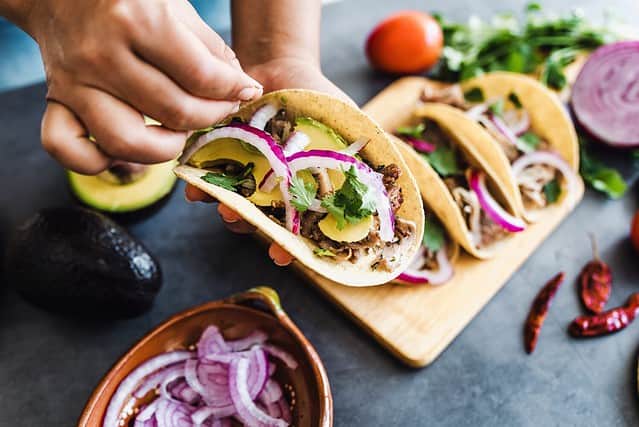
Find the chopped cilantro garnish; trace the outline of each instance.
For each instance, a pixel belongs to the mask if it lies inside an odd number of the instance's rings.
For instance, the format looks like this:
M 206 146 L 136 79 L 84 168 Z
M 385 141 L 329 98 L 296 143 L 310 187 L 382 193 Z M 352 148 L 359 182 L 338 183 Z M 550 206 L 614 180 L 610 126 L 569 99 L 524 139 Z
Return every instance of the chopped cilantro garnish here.
M 326 249 L 320 248 L 315 248 L 313 251 L 315 255 L 322 257 L 334 257 L 337 255 L 331 251 Z
M 421 138 L 424 131 L 425 127 L 424 123 L 420 123 L 415 126 L 404 126 L 397 128 L 396 133 L 402 136 L 408 136 L 416 138 Z
M 556 178 L 544 185 L 543 189 L 547 203 L 552 204 L 558 200 L 561 193 L 561 188 L 557 179 Z
M 499 99 L 499 100 L 491 104 L 489 107 L 490 112 L 495 116 L 501 117 L 503 113 L 504 109 L 504 103 L 503 99 Z
M 515 92 L 511 92 L 508 96 L 508 100 L 516 107 L 514 108 L 520 109 L 522 108 L 522 104 L 518 96 Z
M 485 99 L 482 89 L 478 87 L 474 87 L 464 93 L 464 97 L 466 101 L 471 102 L 480 103 L 478 102 L 483 102 Z
M 424 234 L 423 241 L 423 245 L 433 252 L 439 251 L 442 247 L 444 243 L 445 239 L 445 231 L 443 227 L 439 221 L 431 214 L 427 214 L 425 218 Z
M 252 175 L 254 164 L 250 161 L 245 167 L 236 174 L 229 174 L 222 172 L 209 172 L 200 178 L 209 183 L 218 186 L 227 190 L 239 193 L 246 197 L 250 196 L 255 190 L 255 181 Z
M 541 140 L 535 133 L 531 132 L 526 132 L 519 137 L 520 141 L 521 141 L 532 149 L 536 149 L 540 143 L 542 141 Z
M 424 154 L 420 153 L 430 164 L 436 171 L 439 175 L 445 177 L 461 173 L 461 169 L 455 149 L 451 147 L 443 145 L 439 145 L 435 151 L 429 154 Z
M 291 194 L 291 203 L 298 212 L 305 212 L 310 207 L 315 197 L 317 190 L 317 185 L 313 182 L 306 181 L 297 176 L 293 176 L 289 190 Z
M 344 171 L 345 177 L 346 178 L 341 188 L 334 193 L 327 196 L 322 200 L 322 206 L 337 220 L 337 227 L 339 230 L 343 229 L 347 222 L 353 224 L 359 223 L 360 221 L 369 216 L 375 211 L 375 202 L 372 197 L 371 190 L 363 183 L 358 178 L 355 167 L 351 166 L 349 170 Z

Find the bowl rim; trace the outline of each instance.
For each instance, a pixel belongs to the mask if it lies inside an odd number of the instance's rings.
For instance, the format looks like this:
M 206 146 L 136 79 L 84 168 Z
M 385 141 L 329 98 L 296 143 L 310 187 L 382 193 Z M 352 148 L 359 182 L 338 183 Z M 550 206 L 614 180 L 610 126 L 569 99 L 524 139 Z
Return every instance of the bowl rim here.
M 225 307 L 233 307 L 272 315 L 280 326 L 293 335 L 311 362 L 311 368 L 317 382 L 317 391 L 319 395 L 319 427 L 333 427 L 333 400 L 327 373 L 317 352 L 313 346 L 282 308 L 278 294 L 273 288 L 261 286 L 225 298 L 204 303 L 179 312 L 171 316 L 146 333 L 118 359 L 102 377 L 98 384 L 93 390 L 85 405 L 78 421 L 77 427 L 98 427 L 90 423 L 90 418 L 93 413 L 98 402 L 106 397 L 105 392 L 106 387 L 113 381 L 113 377 L 122 369 L 132 357 L 156 335 L 170 328 L 183 319 L 200 314 L 204 312 Z M 266 305 L 267 310 L 262 310 L 244 305 L 250 301 L 260 301 Z

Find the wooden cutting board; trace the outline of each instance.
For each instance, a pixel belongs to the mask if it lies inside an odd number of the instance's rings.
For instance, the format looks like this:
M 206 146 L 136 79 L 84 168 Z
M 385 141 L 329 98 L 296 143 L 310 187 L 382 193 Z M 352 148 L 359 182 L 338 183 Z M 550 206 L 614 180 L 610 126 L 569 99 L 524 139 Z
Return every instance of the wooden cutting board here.
M 425 285 L 412 287 L 392 285 L 364 288 L 355 288 L 343 286 L 330 281 L 296 264 L 296 269 L 320 289 L 327 297 L 393 354 L 409 366 L 423 367 L 434 361 L 437 357 L 500 289 L 527 258 L 572 210 L 564 206 L 545 213 L 539 222 L 530 226 L 523 232 L 510 239 L 493 259 L 482 261 L 476 260 L 465 253 L 461 254 L 455 266 L 455 275 L 449 283 L 438 287 Z M 398 80 L 389 86 L 362 108 L 373 117 L 387 130 L 393 130 L 409 118 L 422 89 L 427 80 L 419 77 L 409 77 Z M 579 201 L 583 198 L 584 187 L 582 182 L 576 196 Z

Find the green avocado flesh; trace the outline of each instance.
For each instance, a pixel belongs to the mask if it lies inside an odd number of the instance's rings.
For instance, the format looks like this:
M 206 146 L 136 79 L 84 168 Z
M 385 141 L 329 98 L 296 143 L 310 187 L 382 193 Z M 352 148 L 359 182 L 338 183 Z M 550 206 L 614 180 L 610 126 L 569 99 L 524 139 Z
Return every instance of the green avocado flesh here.
M 246 165 L 251 161 L 254 165 L 253 174 L 258 185 L 270 168 L 268 161 L 262 154 L 253 150 L 246 149 L 238 139 L 224 138 L 216 141 L 203 147 L 193 155 L 189 161 L 193 166 L 202 168 L 204 165 L 223 160 L 234 161 Z M 334 130 L 311 118 L 302 117 L 296 120 L 295 130 L 305 133 L 311 141 L 305 150 L 319 149 L 337 151 L 343 149 L 347 146 L 344 140 Z M 257 189 L 248 199 L 259 206 L 271 206 L 272 201 L 282 200 L 280 190 L 276 187 L 272 192 L 266 193 Z M 343 174 L 338 171 L 329 170 L 328 173 L 335 189 L 340 188 L 344 180 Z M 298 176 L 305 180 L 313 178 L 306 171 L 299 171 Z
M 164 163 L 148 166 L 143 174 L 138 178 L 129 183 L 123 184 L 119 183 L 115 180 L 100 176 L 88 176 L 69 171 L 68 176 L 71 189 L 75 196 L 84 204 L 104 212 L 119 213 L 131 212 L 145 208 L 160 200 L 170 193 L 176 181 L 176 177 L 172 171 L 176 161 L 170 161 Z
M 113 221 L 102 214 L 82 208 L 65 208 L 43 209 L 16 229 L 7 245 L 5 260 L 6 281 L 27 300 L 46 309 L 66 314 L 80 314 L 92 317 L 127 317 L 139 314 L 150 308 L 161 286 L 162 276 L 159 264 L 144 246 Z

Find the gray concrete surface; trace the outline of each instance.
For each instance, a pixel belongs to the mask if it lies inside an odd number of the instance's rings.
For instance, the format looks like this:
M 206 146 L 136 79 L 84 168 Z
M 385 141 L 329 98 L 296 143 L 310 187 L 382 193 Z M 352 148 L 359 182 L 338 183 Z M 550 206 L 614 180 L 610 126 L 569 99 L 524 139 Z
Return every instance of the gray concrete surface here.
M 638 205 L 634 189 L 621 201 L 609 201 L 589 191 L 581 205 L 527 262 L 433 365 L 420 371 L 403 367 L 308 285 L 285 269 L 276 268 L 251 238 L 232 235 L 225 230 L 211 206 L 185 203 L 180 185 L 163 208 L 153 216 L 128 226 L 162 262 L 165 285 L 152 311 L 136 319 L 108 322 L 71 319 L 47 313 L 28 305 L 5 286 L 0 286 L 0 426 L 73 426 L 94 386 L 117 358 L 149 329 L 173 313 L 206 301 L 217 299 L 257 284 L 269 284 L 279 291 L 287 311 L 318 349 L 329 374 L 335 400 L 335 426 L 639 426 L 638 403 L 636 397 L 636 361 L 639 339 L 639 324 L 610 337 L 584 341 L 570 339 L 565 327 L 581 310 L 573 279 L 590 255 L 586 231 L 597 233 L 603 257 L 611 263 L 615 280 L 610 305 L 621 304 L 631 292 L 639 290 L 639 264 L 627 238 L 630 218 Z M 43 108 L 44 87 L 37 86 L 0 95 L 0 242 L 4 243 L 8 231 L 39 208 L 72 204 L 63 171 L 39 148 L 39 121 Z M 464 19 L 472 9 L 485 17 L 504 6 L 517 11 L 523 2 L 484 2 L 456 0 L 429 6 L 420 1 L 348 1 L 326 7 L 323 28 L 323 61 L 327 74 L 361 103 L 391 81 L 368 70 L 361 48 L 369 28 L 391 10 L 400 8 L 436 8 L 457 19 Z M 534 355 L 528 357 L 522 349 L 522 324 L 531 301 L 541 284 L 561 269 L 569 277 L 554 302 Z M 588 13 L 596 17 L 607 7 L 637 22 L 639 17 L 635 0 L 581 1 Z M 604 155 L 624 168 L 629 178 L 632 170 L 624 155 L 608 153 Z M 573 2 L 557 0 L 547 7 L 567 10 Z

